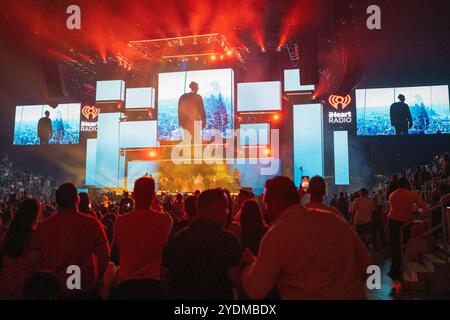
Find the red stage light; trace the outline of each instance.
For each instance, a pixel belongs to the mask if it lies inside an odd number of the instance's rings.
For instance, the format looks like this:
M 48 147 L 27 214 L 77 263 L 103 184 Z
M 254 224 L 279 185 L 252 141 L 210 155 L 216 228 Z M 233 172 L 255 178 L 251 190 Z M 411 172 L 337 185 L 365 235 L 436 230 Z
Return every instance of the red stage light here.
M 265 154 L 266 156 L 270 156 L 270 148 L 266 148 L 265 150 Z
M 152 150 L 150 152 L 149 150 L 149 155 L 151 158 L 155 158 L 157 155 L 156 151 Z
M 224 58 L 224 56 L 222 55 L 220 55 L 220 59 L 223 60 Z
M 215 61 L 216 59 L 216 55 L 213 55 L 209 58 L 211 58 L 211 60 Z
M 200 59 L 197 57 L 194 58 L 196 62 L 197 61 Z
M 226 54 L 229 56 L 231 56 L 233 54 L 232 50 L 227 50 Z
M 280 120 L 280 116 L 278 113 L 273 115 L 273 120 L 276 121 Z

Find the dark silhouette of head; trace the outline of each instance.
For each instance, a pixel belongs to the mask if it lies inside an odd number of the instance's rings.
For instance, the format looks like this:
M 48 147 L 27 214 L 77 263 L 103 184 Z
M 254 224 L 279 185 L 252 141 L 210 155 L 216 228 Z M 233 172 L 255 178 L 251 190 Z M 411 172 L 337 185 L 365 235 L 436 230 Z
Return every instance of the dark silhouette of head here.
M 399 188 L 403 188 L 406 189 L 411 190 L 411 186 L 409 181 L 407 177 L 403 176 L 399 178 L 398 183 Z
M 136 209 L 149 209 L 155 196 L 155 180 L 151 177 L 142 177 L 137 180 L 136 181 L 134 186 L 133 197 L 135 200 L 135 205 Z
M 49 117 L 50 113 L 48 110 L 46 111 L 44 112 L 46 113 L 44 113 L 46 117 Z
M 228 205 L 228 201 L 227 197 L 225 193 L 222 189 L 212 189 L 210 190 L 206 190 L 199 195 L 197 202 L 197 210 L 200 218 L 203 219 L 208 220 L 221 227 L 225 226 L 226 221 L 229 209 Z
M 190 221 L 195 219 L 197 214 L 197 196 L 191 195 L 185 199 L 184 205 L 184 209 L 187 217 Z
M 254 199 L 250 199 L 245 201 L 242 205 L 241 209 L 240 218 L 241 229 L 243 234 L 254 234 L 262 230 L 265 224 L 261 209 L 258 203 Z
M 79 211 L 83 213 L 88 213 L 90 212 L 90 208 L 89 203 L 90 205 L 90 199 L 88 193 L 84 192 L 80 192 L 82 193 L 79 193 L 80 202 L 79 203 Z
M 297 191 L 297 189 L 293 181 L 287 177 L 283 176 L 279 176 L 272 179 L 266 181 L 265 185 L 264 200 L 267 207 L 267 212 L 271 221 L 275 221 L 281 214 L 285 210 L 292 206 L 300 203 L 300 197 Z
M 406 100 L 404 95 L 403 94 L 399 94 L 398 98 L 401 102 L 405 102 L 405 100 Z
M 189 84 L 189 88 L 190 88 L 192 92 L 197 93 L 199 89 L 198 83 L 197 83 L 193 81 Z
M 365 188 L 361 188 L 360 191 L 360 196 L 363 197 L 367 197 L 368 195 L 368 190 Z
M 310 179 L 309 186 L 309 192 L 311 197 L 311 201 L 314 202 L 318 202 L 322 203 L 324 197 L 326 193 L 326 186 L 325 182 L 323 178 L 319 176 L 315 176 Z
M 79 198 L 77 189 L 75 185 L 71 183 L 65 183 L 60 186 L 56 191 L 56 202 L 60 210 L 69 210 L 74 208 L 79 202 Z
M 226 225 L 228 225 L 232 222 L 234 217 L 234 213 L 235 213 L 233 209 L 234 205 L 233 204 L 233 200 L 231 194 L 229 190 L 225 188 L 223 190 L 227 198 L 228 204 L 228 214 L 226 222 Z

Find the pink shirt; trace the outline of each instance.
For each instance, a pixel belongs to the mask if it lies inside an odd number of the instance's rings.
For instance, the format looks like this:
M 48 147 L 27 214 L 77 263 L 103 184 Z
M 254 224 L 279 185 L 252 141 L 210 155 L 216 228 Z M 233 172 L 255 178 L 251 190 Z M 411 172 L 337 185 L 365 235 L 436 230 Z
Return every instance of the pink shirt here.
M 247 294 L 254 299 L 263 299 L 275 285 L 284 299 L 366 299 L 364 280 L 367 266 L 372 262 L 369 253 L 358 237 L 344 220 L 333 214 L 319 214 L 313 210 L 307 210 L 301 205 L 294 205 L 288 209 L 280 216 L 262 239 L 258 258 L 252 266 L 246 268 L 242 277 L 242 284 Z
M 161 268 L 161 255 L 169 234 L 172 227 L 172 218 L 168 214 L 151 210 L 136 210 L 123 216 L 119 217 L 115 225 L 114 242 L 117 246 L 119 250 L 119 262 L 120 268 L 118 272 L 118 279 L 120 283 L 127 280 L 147 279 L 160 280 Z

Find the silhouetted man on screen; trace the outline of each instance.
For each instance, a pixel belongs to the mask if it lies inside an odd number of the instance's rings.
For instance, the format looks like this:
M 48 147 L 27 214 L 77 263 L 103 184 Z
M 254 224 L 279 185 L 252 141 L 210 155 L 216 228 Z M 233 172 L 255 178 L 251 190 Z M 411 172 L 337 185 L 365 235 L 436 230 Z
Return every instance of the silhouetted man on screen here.
M 405 96 L 401 94 L 397 97 L 400 101 L 392 104 L 390 108 L 390 112 L 391 124 L 396 130 L 396 135 L 408 135 L 408 129 L 411 129 L 413 125 L 413 122 L 409 107 L 405 102 Z
M 201 121 L 203 130 L 206 126 L 206 115 L 203 100 L 201 96 L 197 93 L 199 88 L 197 82 L 191 82 L 189 86 L 192 91 L 188 93 L 183 94 L 180 98 L 178 104 L 178 116 L 179 124 L 183 129 L 188 130 L 193 136 L 194 132 L 194 121 Z
M 38 122 L 38 136 L 40 140 L 40 144 L 42 145 L 46 145 L 50 142 L 49 141 L 52 136 L 52 122 L 50 118 L 49 117 L 50 113 L 49 111 L 45 111 L 45 117 L 40 118 Z

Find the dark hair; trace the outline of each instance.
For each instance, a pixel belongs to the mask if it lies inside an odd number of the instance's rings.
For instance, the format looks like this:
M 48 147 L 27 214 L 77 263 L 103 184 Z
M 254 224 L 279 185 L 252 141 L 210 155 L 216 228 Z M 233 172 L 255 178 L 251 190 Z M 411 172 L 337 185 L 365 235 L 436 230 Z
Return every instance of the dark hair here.
M 368 190 L 365 188 L 361 188 L 360 191 L 360 195 L 361 197 L 365 197 L 368 196 Z
M 322 197 L 325 195 L 326 191 L 326 186 L 325 182 L 323 178 L 317 175 L 311 178 L 309 184 L 309 191 L 312 197 Z
M 47 300 L 55 297 L 59 292 L 61 288 L 57 278 L 56 277 L 53 272 L 47 271 L 41 271 L 32 275 L 26 282 L 24 286 L 23 295 L 26 300 Z
M 80 192 L 82 193 L 79 193 L 80 200 L 79 207 L 80 212 L 87 214 L 91 213 L 90 212 L 89 203 L 90 203 L 90 199 L 88 193 L 84 192 Z
M 3 259 L 5 256 L 17 258 L 24 254 L 31 240 L 32 234 L 33 233 L 32 226 L 36 221 L 41 205 L 39 201 L 33 198 L 29 199 L 25 199 L 20 205 L 13 219 L 6 235 L 0 255 L 0 270 L 2 265 Z
M 190 195 L 185 199 L 184 206 L 185 211 L 187 215 L 188 219 L 192 219 L 196 215 L 197 211 L 197 197 L 192 195 Z
M 259 205 L 256 201 L 252 199 L 248 199 L 242 204 L 240 216 L 240 222 L 243 233 L 253 233 L 261 230 L 265 225 L 263 216 Z
M 198 198 L 197 203 L 197 211 L 201 214 L 205 215 L 203 214 L 209 215 L 214 206 L 217 202 L 226 201 L 228 201 L 228 197 L 222 189 L 209 189 L 211 190 L 206 190 L 202 192 Z
M 447 183 L 441 183 L 438 188 L 440 192 L 441 196 L 446 195 L 450 193 L 450 185 Z
M 297 191 L 297 189 L 294 183 L 290 178 L 283 176 L 279 176 L 274 178 L 273 178 L 266 181 L 265 186 L 266 191 L 265 198 L 270 200 L 275 199 L 282 203 L 287 207 L 300 203 L 300 197 Z
M 71 183 L 65 183 L 60 186 L 56 191 L 56 202 L 59 208 L 63 210 L 72 208 L 74 205 L 78 203 L 78 194 L 77 189 L 75 185 Z
M 257 255 L 258 253 L 259 243 L 263 235 L 268 228 L 265 223 L 259 204 L 253 199 L 248 199 L 242 204 L 240 216 L 241 234 L 241 240 L 243 247 L 247 247 L 251 250 L 253 254 Z
M 150 208 L 152 203 L 155 191 L 155 180 L 151 177 L 142 177 L 137 179 L 134 185 L 134 190 L 133 195 L 136 201 L 136 206 L 144 206 Z
M 411 186 L 409 180 L 408 181 L 407 177 L 403 176 L 399 178 L 398 183 L 399 188 L 411 189 Z

